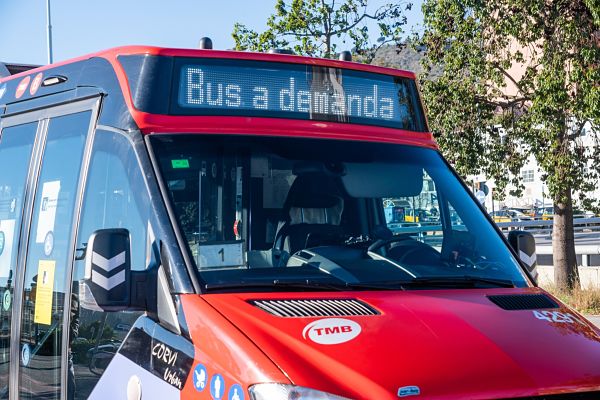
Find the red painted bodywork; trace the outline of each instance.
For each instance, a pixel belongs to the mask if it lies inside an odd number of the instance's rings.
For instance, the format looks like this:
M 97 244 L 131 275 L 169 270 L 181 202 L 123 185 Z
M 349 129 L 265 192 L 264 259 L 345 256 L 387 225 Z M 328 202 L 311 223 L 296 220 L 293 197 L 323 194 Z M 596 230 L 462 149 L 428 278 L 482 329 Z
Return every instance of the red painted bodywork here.
M 216 372 L 223 376 L 227 395 L 227 390 L 233 383 L 240 383 L 244 388 L 248 383 L 273 382 L 289 383 L 289 378 L 269 359 L 267 355 L 251 341 L 244 332 L 232 325 L 201 296 L 195 295 L 186 295 L 181 297 L 186 320 L 195 349 L 195 359 L 192 370 L 199 362 L 206 367 L 208 376 L 213 376 Z M 191 373 L 181 393 L 181 398 L 188 399 L 204 398 L 210 399 L 209 387 L 200 393 L 193 387 L 193 378 Z
M 223 341 L 223 354 L 215 351 L 211 356 L 218 370 L 239 370 L 257 361 L 231 352 L 232 339 L 227 334 L 244 334 L 247 346 L 261 349 L 288 377 L 282 381 L 281 376 L 263 376 L 268 381 L 292 382 L 297 385 L 309 387 L 355 399 L 398 399 L 397 392 L 400 387 L 416 385 L 420 387 L 422 398 L 447 399 L 490 399 L 600 390 L 600 332 L 573 311 L 562 306 L 560 310 L 577 316 L 580 320 L 573 323 L 552 323 L 536 318 L 532 310 L 516 311 L 503 310 L 486 298 L 490 294 L 540 293 L 542 289 L 492 289 L 319 293 L 213 294 L 201 296 L 223 315 L 223 319 L 210 325 L 205 323 L 200 332 L 191 327 L 194 336 L 198 338 L 197 351 L 206 351 L 202 346 L 220 347 L 211 340 Z M 321 318 L 285 318 L 274 316 L 248 303 L 252 299 L 306 299 L 355 298 L 369 304 L 382 314 L 376 316 L 346 317 L 361 325 L 362 331 L 356 338 L 341 344 L 321 345 L 304 338 L 302 332 L 306 325 Z M 187 318 L 205 321 L 203 313 L 196 309 L 200 296 L 182 296 Z M 218 331 L 208 340 L 204 339 L 209 331 Z M 244 386 L 261 381 L 249 380 L 240 383 Z

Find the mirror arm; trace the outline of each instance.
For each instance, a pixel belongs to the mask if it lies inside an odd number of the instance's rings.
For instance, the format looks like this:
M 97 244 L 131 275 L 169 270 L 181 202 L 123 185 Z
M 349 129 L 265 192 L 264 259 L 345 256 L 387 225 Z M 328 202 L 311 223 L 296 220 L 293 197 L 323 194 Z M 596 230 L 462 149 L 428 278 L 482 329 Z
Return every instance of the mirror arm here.
M 128 310 L 133 310 L 146 311 L 149 317 L 156 321 L 168 330 L 177 334 L 181 334 L 176 310 L 169 286 L 168 280 L 165 272 L 168 268 L 169 261 L 161 243 L 160 259 L 160 264 L 154 263 L 147 269 L 143 271 L 131 271 L 131 304 Z
M 151 315 L 156 315 L 156 291 L 152 289 L 157 288 L 157 280 L 158 266 L 152 266 L 151 268 L 141 271 L 131 271 L 131 303 L 127 310 L 136 311 L 146 311 Z

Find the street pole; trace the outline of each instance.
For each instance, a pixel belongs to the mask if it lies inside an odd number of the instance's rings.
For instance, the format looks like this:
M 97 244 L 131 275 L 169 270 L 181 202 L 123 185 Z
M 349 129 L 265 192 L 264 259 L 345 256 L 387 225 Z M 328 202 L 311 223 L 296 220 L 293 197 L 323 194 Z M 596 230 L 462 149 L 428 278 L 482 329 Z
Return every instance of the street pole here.
M 47 10 L 47 35 L 48 57 L 48 64 L 52 64 L 53 60 L 52 47 L 52 30 L 51 21 L 50 4 L 50 0 L 46 0 Z

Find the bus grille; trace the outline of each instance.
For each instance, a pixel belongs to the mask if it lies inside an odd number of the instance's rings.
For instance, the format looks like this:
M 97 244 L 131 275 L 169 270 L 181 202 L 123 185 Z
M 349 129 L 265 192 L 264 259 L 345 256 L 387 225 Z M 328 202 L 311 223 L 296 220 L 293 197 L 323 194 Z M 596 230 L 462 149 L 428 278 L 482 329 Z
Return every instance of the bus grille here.
M 558 304 L 544 294 L 524 294 L 520 295 L 500 295 L 488 296 L 488 299 L 504 310 L 523 310 L 546 309 L 550 309 L 559 308 Z
M 377 311 L 365 303 L 354 299 L 297 299 L 295 300 L 254 300 L 250 301 L 251 304 L 273 315 L 281 317 L 331 317 L 354 316 L 363 316 L 380 315 Z

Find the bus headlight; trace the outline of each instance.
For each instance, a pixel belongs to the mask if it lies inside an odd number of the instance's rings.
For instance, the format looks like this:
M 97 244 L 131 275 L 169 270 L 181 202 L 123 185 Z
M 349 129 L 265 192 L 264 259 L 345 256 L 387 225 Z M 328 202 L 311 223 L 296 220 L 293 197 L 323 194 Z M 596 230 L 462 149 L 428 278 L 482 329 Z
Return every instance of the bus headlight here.
M 307 388 L 292 385 L 275 383 L 263 383 L 254 385 L 249 388 L 250 396 L 251 400 L 349 400 L 347 398 Z

